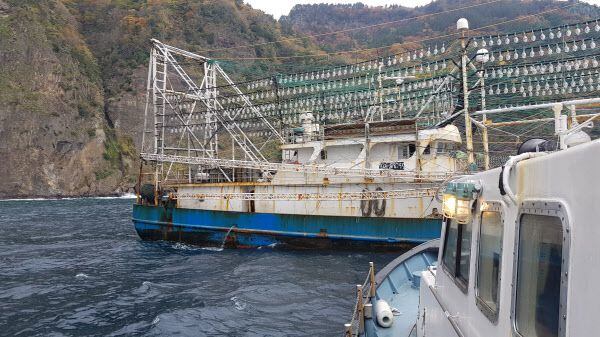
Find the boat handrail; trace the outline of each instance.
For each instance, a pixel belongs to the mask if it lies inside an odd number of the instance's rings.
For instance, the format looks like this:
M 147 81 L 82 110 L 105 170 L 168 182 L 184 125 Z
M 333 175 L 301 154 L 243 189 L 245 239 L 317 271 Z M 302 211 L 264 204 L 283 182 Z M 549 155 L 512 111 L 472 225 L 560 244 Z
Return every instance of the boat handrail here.
M 528 152 L 515 156 L 511 156 L 504 166 L 501 172 L 502 177 L 501 178 L 503 191 L 513 204 L 517 204 L 517 196 L 510 187 L 509 180 L 510 173 L 513 167 L 519 162 L 525 160 L 542 156 L 548 154 L 545 152 Z
M 440 240 L 438 239 L 434 239 L 419 245 L 404 253 L 389 263 L 376 274 L 375 279 L 375 284 L 377 285 L 381 284 L 386 277 L 399 265 L 403 263 L 411 257 L 426 251 L 439 248 Z

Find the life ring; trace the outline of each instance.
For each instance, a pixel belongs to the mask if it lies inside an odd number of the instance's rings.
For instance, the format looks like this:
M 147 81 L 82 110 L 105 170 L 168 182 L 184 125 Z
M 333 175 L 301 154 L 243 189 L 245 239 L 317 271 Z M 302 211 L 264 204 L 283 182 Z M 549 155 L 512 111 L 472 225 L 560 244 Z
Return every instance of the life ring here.
M 371 201 L 371 207 L 375 215 L 380 217 L 385 215 L 386 205 L 386 199 L 374 199 L 369 201 Z M 382 187 L 378 187 L 377 186 L 376 191 L 383 191 Z

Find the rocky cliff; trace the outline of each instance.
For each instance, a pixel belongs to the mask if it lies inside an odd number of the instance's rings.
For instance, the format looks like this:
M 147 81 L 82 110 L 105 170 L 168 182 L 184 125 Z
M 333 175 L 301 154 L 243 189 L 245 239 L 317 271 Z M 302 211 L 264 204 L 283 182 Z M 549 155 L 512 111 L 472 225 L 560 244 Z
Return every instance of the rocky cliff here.
M 121 158 L 111 157 L 110 145 L 114 140 L 104 115 L 104 96 L 97 62 L 81 35 L 78 22 L 61 2 L 49 0 L 36 1 L 0 1 L 0 173 L 0 197 L 92 195 L 120 193 L 127 180 L 120 170 Z

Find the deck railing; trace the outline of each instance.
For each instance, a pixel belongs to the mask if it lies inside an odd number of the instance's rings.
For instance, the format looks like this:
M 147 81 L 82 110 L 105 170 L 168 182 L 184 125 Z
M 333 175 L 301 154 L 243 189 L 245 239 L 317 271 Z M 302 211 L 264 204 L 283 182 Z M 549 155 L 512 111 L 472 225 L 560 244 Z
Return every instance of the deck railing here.
M 350 322 L 345 324 L 344 337 L 355 337 L 364 335 L 365 317 L 372 317 L 372 300 L 375 296 L 376 292 L 375 271 L 374 262 L 369 262 L 369 272 L 363 284 L 356 285 L 356 301 L 353 310 Z

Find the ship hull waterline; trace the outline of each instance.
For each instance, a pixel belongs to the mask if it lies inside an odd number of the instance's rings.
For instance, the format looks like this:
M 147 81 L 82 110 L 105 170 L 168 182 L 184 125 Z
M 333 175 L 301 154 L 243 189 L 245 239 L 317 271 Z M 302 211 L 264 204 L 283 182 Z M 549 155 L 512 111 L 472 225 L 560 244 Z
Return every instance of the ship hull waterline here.
M 407 219 L 403 218 L 328 216 L 241 212 L 206 210 L 134 204 L 132 220 L 141 239 L 152 241 L 170 241 L 202 246 L 223 246 L 227 248 L 236 248 L 271 247 L 297 249 L 330 249 L 405 250 L 419 244 L 439 237 L 442 219 L 428 218 Z

